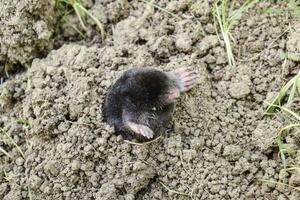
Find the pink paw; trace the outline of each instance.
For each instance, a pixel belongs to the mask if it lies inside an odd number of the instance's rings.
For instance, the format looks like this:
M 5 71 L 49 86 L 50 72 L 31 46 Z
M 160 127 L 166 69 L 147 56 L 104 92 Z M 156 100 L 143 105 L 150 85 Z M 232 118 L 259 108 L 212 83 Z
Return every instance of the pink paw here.
M 195 85 L 197 81 L 196 81 L 198 77 L 196 72 L 194 70 L 187 68 L 180 68 L 176 70 L 175 71 L 175 75 L 177 79 L 177 82 L 181 92 L 185 92 L 189 90 Z
M 149 139 L 154 137 L 154 132 L 147 126 L 140 124 L 135 123 L 130 121 L 129 122 L 128 120 L 127 125 L 131 131 L 137 134 L 140 134 Z

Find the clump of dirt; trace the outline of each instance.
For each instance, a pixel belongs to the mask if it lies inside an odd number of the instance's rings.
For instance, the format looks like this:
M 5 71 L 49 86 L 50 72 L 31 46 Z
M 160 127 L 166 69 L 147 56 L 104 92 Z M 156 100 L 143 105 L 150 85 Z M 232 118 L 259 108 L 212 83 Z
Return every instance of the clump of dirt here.
M 52 43 L 51 38 L 54 28 L 53 26 L 55 22 L 54 1 L 48 0 L 43 1 L 35 0 L 25 0 L 21 1 L 15 0 L 10 1 L 2 1 L 0 4 L 0 47 L 0 71 L 2 71 L 5 65 L 21 65 L 26 67 L 30 66 L 32 60 L 37 57 L 40 57 L 52 49 Z
M 300 49 L 300 39 L 299 41 L 300 35 L 300 23 L 298 23 L 294 25 L 291 30 L 291 33 L 287 42 L 287 57 L 295 61 L 300 61 L 300 53 L 299 55 Z
M 296 63 L 289 61 L 282 73 L 282 52 L 286 51 L 287 34 L 282 34 L 290 22 L 291 13 L 261 15 L 260 10 L 271 5 L 267 3 L 261 3 L 244 15 L 239 23 L 232 30 L 237 66 L 228 66 L 224 44 L 218 40 L 211 16 L 211 1 L 188 2 L 179 0 L 170 2 L 165 0 L 159 2 L 160 6 L 172 10 L 173 15 L 154 9 L 151 5 L 136 1 L 128 2 L 128 17 L 122 19 L 125 15 L 117 15 L 106 22 L 110 23 L 115 20 L 114 31 L 106 39 L 102 46 L 97 43 L 89 46 L 72 43 L 52 51 L 43 59 L 35 59 L 27 72 L 16 76 L 2 85 L 0 100 L 0 126 L 13 138 L 24 153 L 24 158 L 16 147 L 4 136 L 0 134 L 0 146 L 10 155 L 0 154 L 0 199 L 25 199 L 31 193 L 34 199 L 137 199 L 299 199 L 299 193 L 274 182 L 280 180 L 295 186 L 299 183 L 299 174 L 280 171 L 280 160 L 277 155 L 278 151 L 272 140 L 282 122 L 271 118 L 262 118 L 265 99 L 269 99 L 282 84 L 282 76 L 288 77 L 295 72 Z M 176 107 L 174 119 L 163 136 L 153 143 L 140 145 L 126 142 L 122 137 L 114 134 L 114 130 L 102 121 L 101 106 L 108 87 L 126 70 L 132 67 L 156 67 L 165 71 L 183 67 L 191 67 L 199 73 L 199 83 L 194 89 L 182 96 Z M 280 3 L 281 8 L 286 8 L 286 3 Z M 209 9 L 194 9 L 202 6 Z M 260 180 L 269 180 L 274 181 L 266 183 Z M 106 5 L 114 4 L 110 0 Z

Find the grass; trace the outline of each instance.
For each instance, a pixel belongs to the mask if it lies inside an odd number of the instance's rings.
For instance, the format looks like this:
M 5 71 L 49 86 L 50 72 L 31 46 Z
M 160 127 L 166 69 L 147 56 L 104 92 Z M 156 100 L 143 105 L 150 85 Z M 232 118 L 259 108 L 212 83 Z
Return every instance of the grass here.
M 31 190 L 29 186 L 27 186 L 28 192 L 28 196 L 29 200 L 30 200 L 34 199 L 32 198 L 32 194 Z
M 7 137 L 10 142 L 14 145 L 25 160 L 26 160 L 25 155 L 21 149 L 10 135 L 2 128 L 0 128 L 0 131 L 3 135 Z M 18 118 L 16 121 L 17 123 L 22 125 L 25 129 L 29 129 L 31 127 L 29 122 L 26 120 L 22 118 Z M 32 194 L 31 188 L 28 184 L 27 187 L 28 199 L 31 200 L 33 199 Z M 8 175 L 4 169 L 3 170 L 4 175 L 5 177 L 3 178 L 9 182 L 11 179 Z M 10 158 L 12 158 L 9 154 L 9 153 L 5 151 L 5 150 L 0 147 L 0 152 L 4 153 L 4 154 Z M 26 178 L 28 181 L 28 176 L 26 172 Z
M 261 12 L 263 14 L 272 14 L 270 13 L 276 14 L 280 14 L 284 12 L 284 10 L 283 9 L 275 8 L 263 8 Z
M 259 179 L 259 181 L 269 183 L 275 184 L 287 187 L 292 189 L 293 190 L 300 191 L 300 187 L 296 187 L 292 186 L 292 185 L 277 181 L 267 180 L 263 179 Z
M 233 25 L 239 20 L 243 13 L 244 12 L 254 5 L 254 4 L 258 2 L 258 0 L 248 0 L 239 8 L 235 10 L 234 9 L 236 2 L 236 0 L 231 1 L 230 5 L 230 1 L 226 0 L 219 0 L 214 3 L 214 16 L 216 32 L 219 37 L 218 30 L 216 25 L 216 21 L 221 32 L 225 45 L 228 60 L 228 64 L 231 66 L 235 66 L 235 61 L 232 49 L 231 43 L 232 37 L 230 33 L 230 31 Z M 219 39 L 220 41 L 220 36 Z
M 123 141 L 129 144 L 141 146 L 153 143 L 159 140 L 159 138 L 160 140 L 162 136 L 158 136 L 158 137 L 152 140 L 145 142 L 140 143 L 136 142 L 134 142 L 127 140 L 125 140 Z
M 294 13 L 295 17 L 300 18 L 300 8 L 297 4 L 295 0 L 289 0 L 289 5 L 292 9 L 293 11 L 293 15 Z
M 25 157 L 25 156 L 22 150 L 21 149 L 14 140 L 6 131 L 1 128 L 0 127 L 0 132 L 7 137 L 10 142 L 15 146 L 22 156 L 24 159 Z
M 275 141 L 279 149 L 279 156 L 282 162 L 283 168 L 286 169 L 288 165 L 287 157 L 293 157 L 296 153 L 296 151 L 288 144 L 283 141 L 285 141 L 285 137 L 288 133 L 292 134 L 290 132 L 294 131 L 294 134 L 300 133 L 300 128 L 299 130 L 300 124 L 300 118 L 299 114 L 296 113 L 290 109 L 285 106 L 273 105 L 272 104 L 268 107 L 272 106 L 279 109 L 276 114 L 285 121 L 286 125 L 279 129 L 275 137 Z M 289 100 L 291 100 L 290 97 Z
M 162 182 L 159 182 L 169 193 L 174 194 L 185 196 L 191 197 L 192 199 L 192 195 L 187 193 L 182 192 L 171 189 Z
M 160 10 L 170 15 L 179 20 L 182 20 L 182 18 L 175 14 L 171 12 L 166 9 L 161 7 L 157 4 L 153 2 L 153 0 L 150 1 L 146 0 L 141 0 L 145 3 L 151 5 L 151 6 Z
M 282 104 L 282 102 L 286 96 L 288 97 L 287 101 L 287 105 L 290 105 L 294 98 L 296 93 L 300 94 L 300 69 L 298 73 L 296 76 L 295 76 L 290 80 L 283 86 L 270 104 L 267 109 L 264 113 L 264 115 L 270 114 L 274 113 L 274 112 L 276 108 L 280 108 L 284 109 L 285 108 L 281 106 Z M 287 113 L 290 110 L 286 110 Z
M 96 24 L 100 31 L 101 36 L 102 40 L 104 40 L 106 33 L 103 24 L 92 14 L 84 7 L 81 0 L 55 0 L 55 7 L 58 8 L 59 8 L 67 6 L 71 6 L 75 12 L 78 18 L 82 28 L 85 30 L 87 30 L 84 20 L 85 17 L 90 17 Z M 84 37 L 84 34 L 74 25 L 69 21 L 67 20 L 66 15 L 68 15 L 68 11 L 63 17 L 63 19 L 83 37 Z
M 1 152 L 7 156 L 11 158 L 12 158 L 7 151 L 6 151 L 0 147 L 0 152 Z
M 288 156 L 293 158 L 296 153 L 296 151 L 289 145 L 285 143 L 284 142 L 285 135 L 294 130 L 296 135 L 299 131 L 299 130 L 296 129 L 300 127 L 300 116 L 295 113 L 287 108 L 281 107 L 281 109 L 283 113 L 280 114 L 285 120 L 287 124 L 287 125 L 281 128 L 276 135 L 276 136 L 275 140 L 277 144 L 279 149 L 279 153 L 283 166 L 284 169 L 286 169 L 289 163 L 288 164 L 286 157 Z
M 16 121 L 17 123 L 21 125 L 25 128 L 31 128 L 30 124 L 28 120 L 22 118 L 18 118 Z
M 277 145 L 279 150 L 278 154 L 283 166 L 283 170 L 287 171 L 291 171 L 300 170 L 299 166 L 293 164 L 293 159 L 297 152 L 289 143 L 285 142 L 285 137 L 286 139 L 287 134 L 293 134 L 295 135 L 300 133 L 300 115 L 292 110 L 290 109 L 291 105 L 296 97 L 296 96 L 300 96 L 300 71 L 284 85 L 282 87 L 277 94 L 273 100 L 269 105 L 263 115 L 269 115 L 274 113 L 285 121 L 285 125 L 279 129 L 275 137 L 275 141 Z M 289 184 L 268 180 L 261 180 L 261 181 L 273 183 L 288 187 L 289 188 L 300 191 L 300 187 L 295 187 Z

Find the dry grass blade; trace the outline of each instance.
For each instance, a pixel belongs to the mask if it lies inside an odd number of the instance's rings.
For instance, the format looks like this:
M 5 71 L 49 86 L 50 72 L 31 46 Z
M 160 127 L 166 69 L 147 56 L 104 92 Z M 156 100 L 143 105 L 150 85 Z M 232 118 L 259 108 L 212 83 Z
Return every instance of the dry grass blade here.
M 300 93 L 300 74 L 296 80 L 296 87 L 299 95 Z
M 259 181 L 269 183 L 277 184 L 283 186 L 285 186 L 297 191 L 300 191 L 300 187 L 295 187 L 291 185 L 284 183 L 276 181 L 261 179 L 259 179 Z
M 0 147 L 0 152 L 1 152 L 10 158 L 12 158 L 7 151 L 6 151 Z
M 0 127 L 0 132 L 2 132 L 9 140 L 17 149 L 19 151 L 23 158 L 25 158 L 25 156 L 22 150 L 21 149 L 12 138 L 8 133 L 1 128 Z
M 152 140 L 145 142 L 141 143 L 133 142 L 126 140 L 124 140 L 124 142 L 135 145 L 143 146 L 144 145 L 150 144 L 155 142 L 161 138 L 161 136 L 158 137 Z
M 171 12 L 164 8 L 163 8 L 156 4 L 150 1 L 144 0 L 142 0 L 143 2 L 149 4 L 154 7 L 170 15 L 179 20 L 183 19 L 182 18 L 175 14 Z
M 300 166 L 292 166 L 285 169 L 281 169 L 283 170 L 286 171 L 300 171 Z
M 31 190 L 29 186 L 28 187 L 28 196 L 29 200 L 32 200 L 33 199 L 32 196 Z
M 296 123 L 298 124 L 291 124 L 284 127 L 280 129 L 280 130 L 277 135 L 277 137 L 282 137 L 284 131 L 289 130 L 296 127 L 300 127 L 300 123 Z
M 159 182 L 167 191 L 171 193 L 180 195 L 187 196 L 191 197 L 191 195 L 183 192 L 181 192 L 174 190 L 171 189 L 163 183 L 161 182 Z

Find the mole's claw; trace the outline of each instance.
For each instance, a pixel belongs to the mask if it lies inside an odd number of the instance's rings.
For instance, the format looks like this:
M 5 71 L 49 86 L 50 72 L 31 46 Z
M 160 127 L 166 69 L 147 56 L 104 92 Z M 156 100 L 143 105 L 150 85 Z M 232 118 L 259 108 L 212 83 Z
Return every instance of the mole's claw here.
M 196 83 L 197 78 L 198 80 L 198 76 L 197 74 L 193 69 L 187 68 L 180 68 L 176 70 L 175 71 L 174 73 L 177 79 L 178 80 L 176 80 L 181 92 L 185 92 L 192 88 Z
M 153 138 L 154 134 L 152 130 L 148 127 L 143 125 L 139 125 L 141 126 L 141 133 L 144 137 L 149 138 L 147 139 Z
M 133 132 L 137 134 L 141 134 L 142 135 L 148 139 L 153 138 L 154 134 L 154 132 L 147 126 L 140 124 L 135 123 L 130 121 L 128 121 L 127 124 L 128 128 Z

